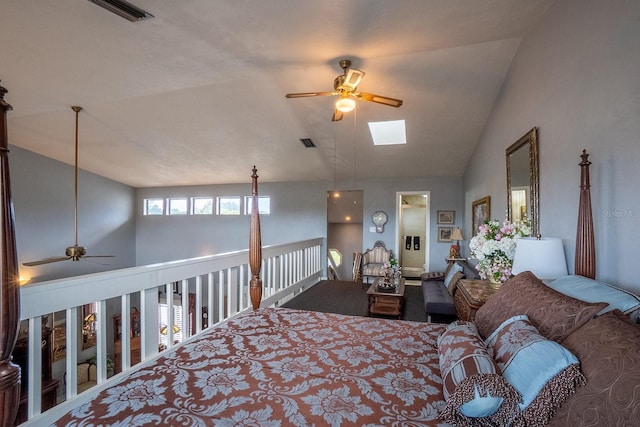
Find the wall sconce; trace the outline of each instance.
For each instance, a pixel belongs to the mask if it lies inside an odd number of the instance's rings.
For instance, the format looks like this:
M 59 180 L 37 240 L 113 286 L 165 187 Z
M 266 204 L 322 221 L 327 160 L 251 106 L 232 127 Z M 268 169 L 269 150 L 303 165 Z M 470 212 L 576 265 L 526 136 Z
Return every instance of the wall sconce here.
M 160 333 L 163 335 L 167 335 L 168 333 L 168 326 L 166 325 L 160 329 Z M 172 328 L 173 335 L 174 334 L 178 334 L 176 333 L 180 332 L 180 328 L 177 325 L 173 325 Z

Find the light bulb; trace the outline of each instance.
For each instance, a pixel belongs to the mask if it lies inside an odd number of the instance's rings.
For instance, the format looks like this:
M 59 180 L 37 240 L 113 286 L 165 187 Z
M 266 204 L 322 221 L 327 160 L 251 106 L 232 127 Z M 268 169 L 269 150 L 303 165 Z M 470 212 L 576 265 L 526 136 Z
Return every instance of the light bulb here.
M 344 97 L 337 101 L 335 105 L 337 110 L 338 110 L 345 113 L 354 110 L 356 106 L 356 102 L 353 99 Z

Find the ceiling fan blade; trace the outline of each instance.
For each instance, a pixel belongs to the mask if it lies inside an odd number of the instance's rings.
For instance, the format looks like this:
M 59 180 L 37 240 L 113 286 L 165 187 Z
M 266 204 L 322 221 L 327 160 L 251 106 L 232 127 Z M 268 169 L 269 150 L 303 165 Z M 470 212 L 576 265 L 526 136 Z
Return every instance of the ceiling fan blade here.
M 324 92 L 317 92 L 295 93 L 289 93 L 284 96 L 287 98 L 295 98 L 306 97 L 327 96 L 331 96 L 338 95 L 339 93 L 335 91 L 326 91 Z
M 108 258 L 115 257 L 115 255 L 86 255 L 81 258 Z
M 68 257 L 64 256 L 66 257 L 52 257 L 46 258 L 38 261 L 26 262 L 22 264 L 25 266 L 35 266 L 52 263 L 69 260 L 72 257 Z
M 369 93 L 363 92 L 358 93 L 352 93 L 353 96 L 363 100 L 377 103 L 389 106 L 395 107 L 399 107 L 403 104 L 402 100 Z
M 332 121 L 338 121 L 342 120 L 343 116 L 343 112 L 339 111 L 338 109 L 334 108 L 334 112 L 332 117 Z
M 353 69 L 349 69 L 345 77 L 343 84 L 342 83 L 343 88 L 350 90 L 350 91 L 354 91 L 357 87 L 366 73 L 359 70 Z

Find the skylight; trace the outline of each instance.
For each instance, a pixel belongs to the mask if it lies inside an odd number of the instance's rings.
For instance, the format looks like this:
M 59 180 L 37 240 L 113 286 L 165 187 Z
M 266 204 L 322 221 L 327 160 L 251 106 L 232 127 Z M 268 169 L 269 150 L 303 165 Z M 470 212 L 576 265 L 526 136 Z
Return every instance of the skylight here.
M 374 145 L 391 145 L 406 144 L 406 139 L 405 120 L 394 120 L 396 121 L 370 122 L 368 124 Z

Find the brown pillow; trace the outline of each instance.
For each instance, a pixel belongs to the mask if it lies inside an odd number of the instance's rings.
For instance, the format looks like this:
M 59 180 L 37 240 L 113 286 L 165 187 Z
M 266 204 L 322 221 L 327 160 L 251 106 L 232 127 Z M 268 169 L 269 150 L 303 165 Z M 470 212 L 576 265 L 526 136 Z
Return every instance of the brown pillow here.
M 525 314 L 544 337 L 559 342 L 590 320 L 603 308 L 607 306 L 607 303 L 589 303 L 566 296 L 548 287 L 533 274 L 529 271 L 525 271 L 510 279 L 491 297 L 487 301 L 476 313 L 475 322 L 482 337 L 487 338 L 501 323 L 515 315 Z
M 457 286 L 458 281 L 466 276 L 461 272 L 456 272 L 450 281 L 447 287 L 447 289 L 450 295 L 453 296 Z
M 640 326 L 634 324 L 618 309 L 591 320 L 564 340 L 563 345 L 580 360 L 582 371 L 587 379 L 587 383 L 566 400 L 551 421 L 550 425 L 557 426 L 640 426 L 640 412 L 638 408 L 638 386 L 640 382 Z

